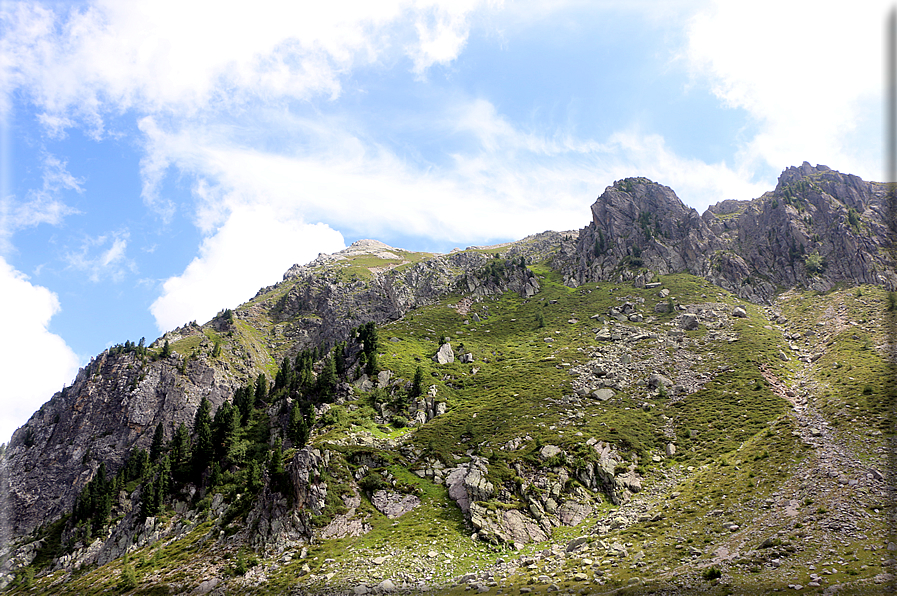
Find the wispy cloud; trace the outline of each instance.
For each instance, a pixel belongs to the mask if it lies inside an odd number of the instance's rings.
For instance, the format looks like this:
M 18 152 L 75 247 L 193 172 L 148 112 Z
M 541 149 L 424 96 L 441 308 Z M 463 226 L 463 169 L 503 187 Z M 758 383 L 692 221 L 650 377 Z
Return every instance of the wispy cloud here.
M 12 248 L 11 238 L 16 231 L 43 224 L 59 225 L 64 217 L 77 212 L 77 210 L 65 204 L 61 197 L 63 191 L 83 192 L 84 180 L 72 176 L 66 169 L 66 163 L 54 156 L 48 154 L 43 157 L 42 170 L 42 188 L 29 190 L 24 200 L 20 200 L 12 195 L 0 197 L 0 254 L 7 254 Z
M 92 282 L 98 282 L 104 279 L 110 279 L 117 282 L 122 280 L 127 272 L 136 272 L 137 268 L 133 260 L 127 257 L 126 251 L 130 234 L 126 231 L 121 231 L 94 237 L 86 238 L 78 250 L 70 251 L 65 255 L 65 259 L 70 267 L 86 273 Z

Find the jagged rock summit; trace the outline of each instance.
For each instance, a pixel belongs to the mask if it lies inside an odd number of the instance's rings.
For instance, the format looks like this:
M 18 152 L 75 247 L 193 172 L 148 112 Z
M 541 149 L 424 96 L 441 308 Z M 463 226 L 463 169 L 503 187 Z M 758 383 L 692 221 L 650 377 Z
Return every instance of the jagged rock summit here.
M 825 292 L 839 283 L 880 285 L 893 289 L 897 286 L 892 251 L 894 238 L 886 223 L 886 185 L 804 162 L 800 167 L 787 168 L 780 176 L 776 188 L 753 200 L 725 201 L 711 207 L 702 215 L 684 205 L 672 189 L 643 178 L 629 178 L 613 183 L 592 206 L 592 222 L 580 232 L 575 250 L 564 250 L 555 262 L 563 271 L 570 286 L 598 280 L 630 280 L 651 271 L 661 274 L 685 271 L 708 279 L 739 296 L 755 302 L 768 302 L 780 288 L 799 286 Z

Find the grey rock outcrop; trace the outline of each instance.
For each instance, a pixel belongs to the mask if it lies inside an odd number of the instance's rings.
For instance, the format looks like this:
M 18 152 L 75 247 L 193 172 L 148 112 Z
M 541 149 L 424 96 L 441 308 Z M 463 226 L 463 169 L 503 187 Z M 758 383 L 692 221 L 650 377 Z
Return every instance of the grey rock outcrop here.
M 889 251 L 895 240 L 886 223 L 886 185 L 805 163 L 799 167 L 789 167 L 780 175 L 776 189 L 750 201 L 725 201 L 709 208 L 702 216 L 682 203 L 671 189 L 643 178 L 629 178 L 613 183 L 592 206 L 592 223 L 580 231 L 575 247 L 563 245 L 553 261 L 571 287 L 596 280 L 644 282 L 646 271 L 661 274 L 687 272 L 704 277 L 740 297 L 755 302 L 768 302 L 779 287 L 802 287 L 826 292 L 840 282 L 897 288 L 897 278 Z M 655 312 L 664 312 L 663 307 L 657 304 Z

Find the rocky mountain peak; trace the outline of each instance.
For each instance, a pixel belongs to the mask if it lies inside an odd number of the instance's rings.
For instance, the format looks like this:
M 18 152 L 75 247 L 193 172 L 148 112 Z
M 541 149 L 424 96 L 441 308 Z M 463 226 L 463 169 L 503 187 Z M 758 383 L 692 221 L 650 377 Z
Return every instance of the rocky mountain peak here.
M 804 178 L 825 172 L 833 172 L 828 166 L 818 164 L 814 167 L 805 160 L 800 167 L 793 166 L 786 168 L 780 175 L 777 183 L 776 190 L 779 191 L 783 189 L 787 186 Z

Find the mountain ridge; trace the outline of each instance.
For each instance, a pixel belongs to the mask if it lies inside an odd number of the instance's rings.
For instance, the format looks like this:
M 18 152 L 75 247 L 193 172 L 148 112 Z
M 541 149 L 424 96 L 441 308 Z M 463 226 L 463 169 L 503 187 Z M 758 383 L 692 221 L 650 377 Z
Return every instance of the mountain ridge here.
M 591 222 L 577 233 L 543 232 L 518 241 L 439 254 L 415 253 L 366 239 L 287 271 L 280 282 L 259 290 L 253 299 L 201 325 L 189 324 L 166 333 L 146 349 L 129 343 L 101 353 L 15 433 L 2 459 L 7 495 L 7 528 L 11 538 L 26 536 L 70 511 L 102 469 L 120 473 L 138 448 L 149 451 L 157 425 L 173 440 L 179 426 L 192 424 L 205 399 L 214 413 L 236 403 L 239 390 L 263 374 L 276 385 L 282 369 L 314 350 L 313 378 L 323 378 L 338 349 L 346 362 L 326 400 L 313 389 L 287 389 L 255 414 L 272 428 L 266 457 L 271 461 L 276 436 L 291 445 L 287 418 L 298 403 L 312 403 L 312 442 L 264 474 L 256 500 L 199 498 L 214 486 L 208 474 L 171 497 L 172 514 L 188 525 L 168 526 L 152 515 L 140 526 L 146 479 L 111 508 L 124 517 L 87 545 L 76 527 L 59 530 L 74 550 L 54 562 L 57 571 L 88 564 L 113 564 L 126 550 L 123 540 L 147 549 L 163 538 L 176 540 L 197 523 L 196 499 L 222 529 L 231 514 L 247 521 L 239 539 L 262 553 L 312 545 L 316 537 L 364 535 L 370 528 L 374 494 L 392 512 L 401 495 L 436 498 L 408 472 L 444 487 L 482 543 L 513 545 L 551 540 L 554 533 L 592 518 L 606 506 L 624 507 L 643 489 L 646 457 L 674 461 L 677 447 L 693 441 L 674 428 L 678 410 L 707 399 L 728 399 L 713 379 L 728 375 L 765 396 L 760 417 L 744 429 L 779 421 L 790 399 L 778 378 L 796 376 L 797 354 L 809 366 L 829 358 L 805 352 L 776 305 L 784 288 L 836 293 L 841 286 L 878 286 L 876 301 L 897 286 L 891 254 L 894 238 L 886 225 L 885 186 L 806 163 L 783 172 L 775 189 L 753 200 L 717 203 L 702 215 L 684 205 L 671 189 L 641 177 L 616 181 L 591 205 Z M 499 396 L 500 409 L 469 400 L 466 391 L 483 383 L 483 393 L 528 386 L 502 376 L 497 366 L 503 357 L 469 333 L 539 333 L 547 313 L 553 336 L 527 336 L 527 348 L 501 348 L 554 384 L 535 391 L 532 404 L 560 421 L 551 428 L 574 428 L 583 421 L 568 411 L 601 411 L 628 426 L 594 433 L 585 451 L 555 436 L 560 445 L 541 445 L 542 426 L 527 426 L 500 447 L 487 438 L 507 434 L 498 426 L 477 426 L 514 410 L 514 396 Z M 428 351 L 450 343 L 442 335 L 453 328 L 459 363 L 439 363 L 414 397 L 414 368 L 431 359 Z M 0 552 L 7 583 L 38 557 L 40 538 Z M 378 343 L 383 370 L 366 373 L 372 353 L 359 330 L 372 323 L 398 334 Z M 592 355 L 588 362 L 565 366 L 548 352 L 531 364 L 529 353 L 563 350 L 566 343 Z M 630 401 L 658 430 L 653 437 L 635 429 L 635 415 L 611 410 Z M 736 373 L 721 355 L 750 341 L 761 357 L 737 356 Z M 362 470 L 381 469 L 389 459 L 404 462 L 402 470 L 388 468 L 386 486 Z M 667 486 L 686 472 L 660 469 L 651 486 Z M 378 439 L 376 429 L 402 420 L 414 428 L 408 435 L 395 430 Z M 366 411 L 375 426 L 365 429 L 338 416 Z M 769 318 L 768 330 L 753 329 L 745 321 Z M 277 474 L 284 474 L 290 489 L 277 488 Z M 667 421 L 652 416 L 662 402 Z M 336 502 L 328 486 L 344 490 Z M 528 456 L 507 455 L 523 449 L 534 449 Z M 432 327 L 413 325 L 422 316 Z M 553 313 L 559 303 L 571 313 Z

